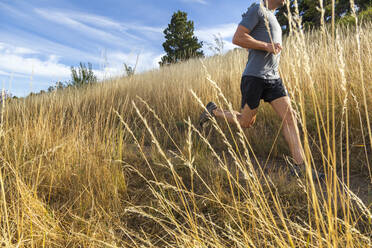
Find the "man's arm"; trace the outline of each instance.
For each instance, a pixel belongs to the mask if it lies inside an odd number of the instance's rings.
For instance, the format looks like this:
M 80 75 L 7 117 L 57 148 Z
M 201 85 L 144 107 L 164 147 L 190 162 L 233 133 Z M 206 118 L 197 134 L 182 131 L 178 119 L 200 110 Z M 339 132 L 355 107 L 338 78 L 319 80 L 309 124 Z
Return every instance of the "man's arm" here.
M 276 54 L 280 52 L 282 48 L 280 44 L 278 43 L 273 44 L 269 43 L 268 43 L 254 39 L 253 37 L 249 35 L 250 31 L 250 30 L 245 27 L 241 25 L 239 25 L 234 35 L 232 43 L 234 44 L 244 48 L 249 49 L 261 50 L 272 53 Z

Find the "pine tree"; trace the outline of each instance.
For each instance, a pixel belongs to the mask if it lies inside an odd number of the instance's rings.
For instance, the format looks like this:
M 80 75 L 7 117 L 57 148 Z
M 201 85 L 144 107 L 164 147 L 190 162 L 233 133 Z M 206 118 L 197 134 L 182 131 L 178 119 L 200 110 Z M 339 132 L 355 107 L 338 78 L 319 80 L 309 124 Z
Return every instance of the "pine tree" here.
M 164 49 L 167 54 L 161 58 L 161 62 L 158 63 L 162 66 L 187 60 L 193 57 L 202 57 L 205 55 L 201 49 L 203 45 L 203 42 L 198 42 L 197 36 L 194 36 L 194 21 L 187 21 L 187 13 L 180 11 L 174 13 L 168 26 L 164 31 L 166 41 L 162 44 Z

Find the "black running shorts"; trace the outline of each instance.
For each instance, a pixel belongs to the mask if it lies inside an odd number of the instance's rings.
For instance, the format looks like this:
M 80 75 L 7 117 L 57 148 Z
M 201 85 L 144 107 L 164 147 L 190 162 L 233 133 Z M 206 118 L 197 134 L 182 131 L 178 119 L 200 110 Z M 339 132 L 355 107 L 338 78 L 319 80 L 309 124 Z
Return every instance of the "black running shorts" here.
M 262 98 L 266 102 L 270 102 L 281 97 L 289 95 L 280 78 L 278 79 L 264 79 L 252 76 L 243 76 L 241 82 L 241 88 L 242 100 L 241 104 L 242 110 L 247 103 L 252 110 L 258 107 Z

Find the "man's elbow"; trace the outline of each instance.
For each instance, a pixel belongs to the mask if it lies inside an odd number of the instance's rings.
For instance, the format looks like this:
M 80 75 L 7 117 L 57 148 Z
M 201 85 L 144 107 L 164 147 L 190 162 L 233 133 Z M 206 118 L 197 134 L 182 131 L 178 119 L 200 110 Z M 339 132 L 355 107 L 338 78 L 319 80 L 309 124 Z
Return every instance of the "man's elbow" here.
M 234 36 L 232 40 L 232 43 L 235 45 L 239 46 L 240 42 L 239 43 L 239 38 L 236 36 Z

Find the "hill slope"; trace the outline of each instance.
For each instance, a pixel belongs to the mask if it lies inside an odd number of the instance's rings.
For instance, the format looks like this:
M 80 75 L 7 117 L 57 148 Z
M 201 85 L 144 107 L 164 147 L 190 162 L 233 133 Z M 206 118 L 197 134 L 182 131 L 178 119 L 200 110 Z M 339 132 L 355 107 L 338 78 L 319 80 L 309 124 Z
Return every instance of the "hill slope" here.
M 317 32 L 304 35 L 298 34 L 286 39 L 282 56 L 281 73 L 297 112 L 309 164 L 327 173 L 327 183 L 320 186 L 311 180 L 288 178 L 285 170 L 288 166 L 281 156 L 288 153 L 286 145 L 279 132 L 281 123 L 267 104 L 262 104 L 255 127 L 244 132 L 221 121 L 203 131 L 196 128 L 202 107 L 192 92 L 204 103 L 214 100 L 226 109 L 230 102 L 237 111 L 240 105 L 240 78 L 248 54 L 245 50 L 237 50 L 201 61 L 196 60 L 131 77 L 111 79 L 104 83 L 83 89 L 69 89 L 10 103 L 2 108 L 0 161 L 1 225 L 3 243 L 10 246 L 101 247 L 162 247 L 166 246 L 179 247 L 291 247 L 338 245 L 342 247 L 364 247 L 371 244 L 371 200 L 368 196 L 372 178 L 371 169 L 371 132 L 368 127 L 372 118 L 371 97 L 372 79 L 371 26 L 367 26 L 358 34 L 348 29 L 338 30 L 337 40 L 333 43 L 328 35 Z M 347 188 L 351 177 L 365 182 L 363 202 Z

